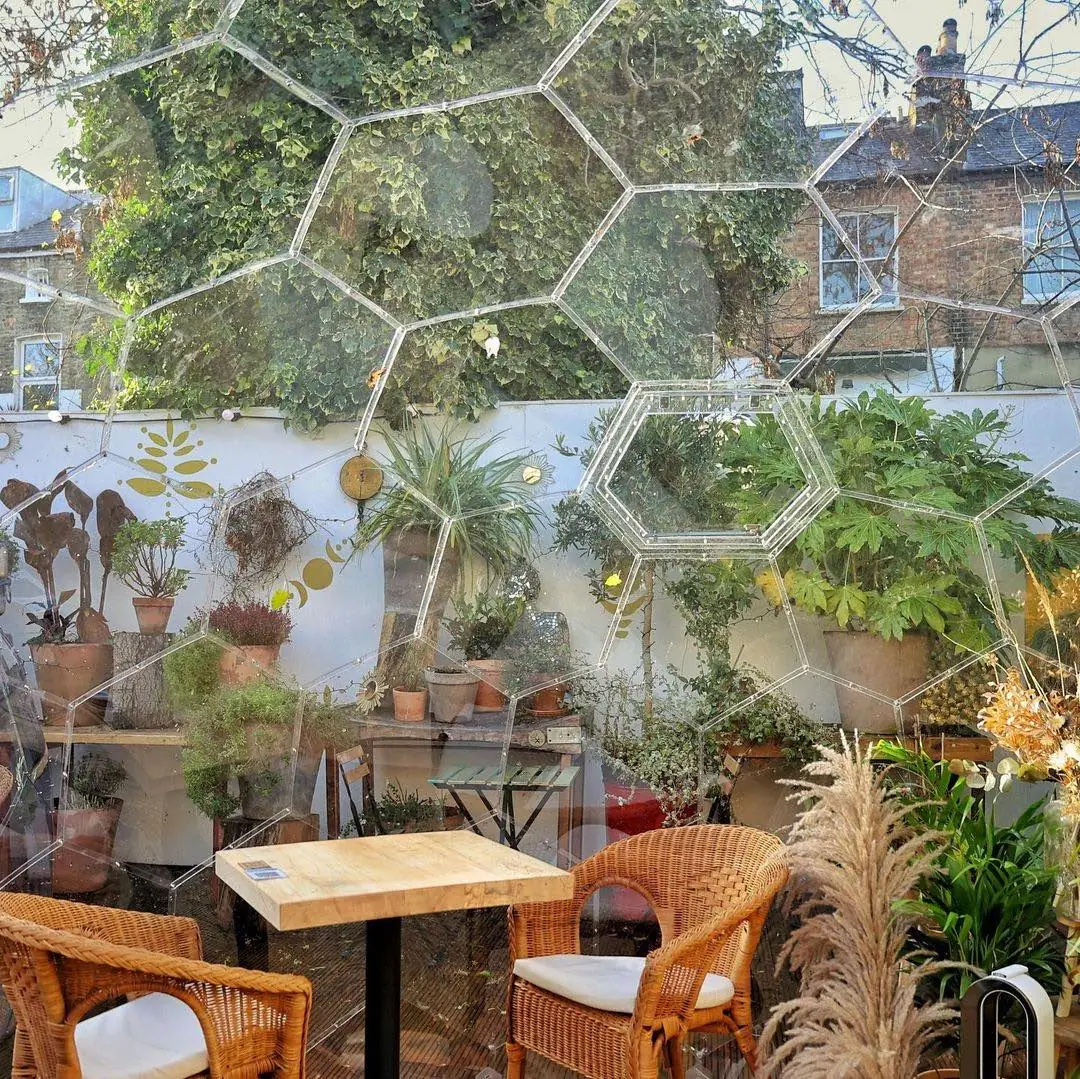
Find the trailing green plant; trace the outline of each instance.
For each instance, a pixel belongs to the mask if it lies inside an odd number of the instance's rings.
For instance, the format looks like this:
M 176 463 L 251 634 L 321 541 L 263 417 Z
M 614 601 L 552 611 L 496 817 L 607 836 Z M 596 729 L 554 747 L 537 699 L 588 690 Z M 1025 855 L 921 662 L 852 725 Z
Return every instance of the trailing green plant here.
M 451 647 L 461 652 L 467 660 L 488 659 L 503 649 L 525 611 L 524 596 L 510 596 L 498 590 L 477 593 L 472 599 L 462 596 L 454 601 L 454 617 L 447 621 Z
M 119 578 L 139 596 L 158 598 L 176 596 L 186 585 L 189 575 L 188 570 L 175 567 L 176 556 L 184 544 L 184 524 L 182 518 L 169 518 L 151 521 L 126 521 L 116 534 L 113 556 L 113 568 Z
M 405 322 L 502 298 L 550 293 L 618 194 L 618 186 L 553 110 L 529 97 L 396 118 L 358 130 L 339 161 L 309 231 L 306 252 Z M 78 142 L 61 160 L 70 181 L 103 196 L 102 226 L 87 235 L 89 272 L 102 292 L 132 311 L 286 248 L 336 136 L 335 122 L 227 50 L 207 48 L 72 92 L 66 103 L 78 119 Z M 737 14 L 679 0 L 652 8 L 614 10 L 561 77 L 571 100 L 639 182 L 805 175 L 809 150 L 792 118 L 792 87 L 779 62 L 794 34 L 807 28 L 769 7 L 756 26 Z M 95 333 L 79 350 L 92 364 L 122 373 L 121 408 L 169 406 L 191 416 L 231 406 L 275 405 L 304 428 L 362 414 L 371 398 L 370 376 L 389 346 L 389 330 L 318 274 L 294 265 L 273 266 L 139 319 L 122 365 L 120 333 Z M 347 0 L 280 5 L 261 0 L 243 8 L 234 27 L 238 36 L 355 116 L 519 85 L 579 32 L 593 10 L 588 0 L 565 0 L 543 7 L 517 0 L 448 10 L 434 0 L 375 8 Z M 582 299 L 625 326 L 628 347 L 645 342 L 654 358 L 688 306 L 725 342 L 756 317 L 761 295 L 783 288 L 794 271 L 780 244 L 805 199 L 796 191 L 676 195 L 680 212 L 693 218 L 698 245 L 673 240 L 667 216 L 647 214 L 648 235 L 612 246 L 626 257 L 604 258 L 576 285 Z M 616 369 L 561 311 L 540 305 L 500 312 L 493 326 L 503 347 L 490 353 L 491 315 L 424 327 L 407 335 L 384 388 L 383 403 L 398 420 L 418 401 L 473 418 L 500 399 L 612 397 L 624 385 Z M 215 18 L 200 1 L 183 10 L 145 5 L 111 11 L 93 62 L 102 66 L 204 30 Z M 714 279 L 719 311 L 700 299 L 702 277 Z M 230 349 L 220 348 L 221 323 L 235 329 Z M 634 281 L 624 313 L 616 303 Z
M 935 837 L 933 868 L 919 883 L 916 896 L 900 903 L 901 910 L 917 918 L 909 936 L 911 949 L 960 966 L 942 968 L 937 975 L 938 995 L 943 999 L 958 999 L 974 979 L 992 970 L 1020 961 L 1049 992 L 1058 992 L 1063 965 L 1063 949 L 1054 928 L 1058 869 L 1045 858 L 1045 799 L 1028 806 L 1011 825 L 998 823 L 994 797 L 983 798 L 965 780 L 968 769 L 934 761 L 922 751 L 910 750 L 898 743 L 880 742 L 873 749 L 874 758 L 890 762 L 888 784 L 907 808 L 904 820 L 916 834 Z
M 241 775 L 257 790 L 273 788 L 287 762 L 298 722 L 301 745 L 343 744 L 349 737 L 347 725 L 334 708 L 311 694 L 264 679 L 222 688 L 204 700 L 188 718 L 186 728 L 188 743 L 182 753 L 186 789 L 193 804 L 212 819 L 227 816 L 241 804 L 230 790 L 230 776 Z
M 127 777 L 126 769 L 120 761 L 94 752 L 87 752 L 77 758 L 71 766 L 68 777 L 69 809 L 98 809 L 107 808 Z
M 219 663 L 223 645 L 214 639 L 200 635 L 167 653 L 163 661 L 164 676 L 170 701 L 177 712 L 182 715 L 188 714 L 200 706 L 217 691 L 220 679 Z M 198 632 L 199 624 L 194 619 L 185 630 L 185 634 L 191 636 Z
M 416 529 L 436 538 L 446 519 L 451 519 L 447 547 L 465 561 L 478 560 L 495 572 L 508 569 L 528 552 L 535 537 L 539 514 L 533 490 L 521 475 L 532 456 L 519 453 L 489 455 L 499 441 L 498 435 L 487 438 L 454 437 L 445 426 L 438 431 L 418 422 L 399 434 L 387 434 L 388 471 L 394 481 L 366 511 L 353 540 L 358 550 L 383 541 L 394 531 Z

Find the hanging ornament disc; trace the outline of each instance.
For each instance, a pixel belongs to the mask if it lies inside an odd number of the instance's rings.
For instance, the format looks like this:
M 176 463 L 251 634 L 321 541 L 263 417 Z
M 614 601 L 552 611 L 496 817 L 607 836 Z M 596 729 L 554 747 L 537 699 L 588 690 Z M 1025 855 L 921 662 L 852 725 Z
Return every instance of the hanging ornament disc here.
M 346 496 L 358 502 L 366 501 L 378 493 L 383 484 L 383 471 L 373 459 L 365 455 L 356 455 L 344 461 L 339 474 L 339 484 Z

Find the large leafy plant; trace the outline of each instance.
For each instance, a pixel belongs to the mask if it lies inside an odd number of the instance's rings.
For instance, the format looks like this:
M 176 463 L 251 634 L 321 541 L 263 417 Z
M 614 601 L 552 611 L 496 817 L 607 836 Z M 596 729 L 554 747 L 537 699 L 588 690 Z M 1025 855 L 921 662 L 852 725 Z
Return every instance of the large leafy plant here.
M 979 974 L 1022 961 L 1050 993 L 1059 990 L 1063 954 L 1054 926 L 1058 869 L 1046 859 L 1044 801 L 1032 804 L 1010 825 L 999 823 L 992 797 L 985 800 L 951 769 L 948 761 L 935 762 L 925 753 L 885 741 L 874 746 L 875 757 L 891 762 L 888 783 L 907 807 L 905 821 L 917 834 L 938 836 L 933 870 L 921 880 L 915 897 L 902 903 L 903 910 L 918 917 L 910 938 L 912 952 L 926 952 L 953 965 L 939 970 L 938 987 L 940 997 L 958 999 Z
M 984 558 L 977 533 L 968 520 L 1015 491 L 1007 507 L 981 521 L 990 547 L 1022 568 L 1024 558 L 1041 578 L 1080 561 L 1080 503 L 1056 496 L 1048 479 L 1034 480 L 1024 468 L 1027 458 L 1002 446 L 1009 428 L 1008 416 L 997 410 L 938 414 L 920 397 L 900 398 L 881 390 L 845 402 L 809 400 L 809 420 L 843 492 L 779 557 L 788 594 L 800 609 L 826 617 L 840 627 L 867 630 L 889 640 L 912 630 L 930 630 L 967 649 L 980 650 L 994 640 L 990 596 L 978 567 Z M 740 429 L 739 437 L 725 445 L 719 461 L 737 477 L 743 468 L 752 470 L 761 485 L 802 483 L 778 424 L 767 419 Z M 743 524 L 763 525 L 761 502 L 734 480 L 722 495 Z M 1052 521 L 1052 529 L 1037 536 L 1031 520 Z

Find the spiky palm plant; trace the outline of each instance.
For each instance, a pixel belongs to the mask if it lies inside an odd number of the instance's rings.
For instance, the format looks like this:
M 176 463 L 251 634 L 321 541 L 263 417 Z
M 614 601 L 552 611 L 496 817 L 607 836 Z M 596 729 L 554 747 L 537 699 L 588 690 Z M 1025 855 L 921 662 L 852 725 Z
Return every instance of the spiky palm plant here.
M 809 803 L 792 829 L 789 857 L 798 894 L 795 909 L 801 924 L 790 936 L 779 958 L 800 976 L 800 995 L 774 1008 L 762 1038 L 765 1054 L 761 1075 L 793 1079 L 914 1079 L 924 1050 L 946 1029 L 953 1011 L 951 1004 L 917 1005 L 916 992 L 921 979 L 934 971 L 930 964 L 914 967 L 901 961 L 911 920 L 895 906 L 933 866 L 933 834 L 912 834 L 903 821 L 910 808 L 891 792 L 857 747 L 849 748 L 845 740 L 842 751 L 822 747 L 822 759 L 805 765 L 806 775 L 819 778 L 791 782 Z

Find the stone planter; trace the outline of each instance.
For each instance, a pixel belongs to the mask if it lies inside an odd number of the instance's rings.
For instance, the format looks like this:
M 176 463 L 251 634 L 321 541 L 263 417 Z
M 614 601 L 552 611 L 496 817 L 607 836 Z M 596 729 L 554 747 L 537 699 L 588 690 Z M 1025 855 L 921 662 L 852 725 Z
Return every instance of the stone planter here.
M 280 645 L 269 646 L 255 645 L 238 646 L 232 645 L 223 647 L 219 661 L 219 679 L 222 686 L 237 686 L 260 680 L 276 669 L 280 652 Z
M 111 643 L 37 643 L 29 645 L 36 672 L 38 687 L 45 694 L 42 703 L 45 724 L 51 726 L 65 725 L 67 718 L 68 704 L 111 678 L 113 673 L 113 649 Z M 78 727 L 98 725 L 103 722 L 104 710 L 103 702 L 91 699 L 79 705 L 74 712 L 74 725 Z
M 506 670 L 510 663 L 507 659 L 470 659 L 466 661 L 468 667 L 478 675 L 480 680 L 477 686 L 475 702 L 475 710 L 481 712 L 500 712 L 508 707 L 508 698 L 501 690 Z
M 54 852 L 52 862 L 52 887 L 54 892 L 68 894 L 95 892 L 103 888 L 108 878 L 118 823 L 123 804 L 120 798 L 109 798 L 101 808 L 69 809 L 55 810 L 50 815 L 50 824 L 55 838 L 61 841 L 61 846 Z
M 427 718 L 429 694 L 428 690 L 412 691 L 408 690 L 403 687 L 394 687 L 392 691 L 394 719 L 399 722 L 422 722 Z
M 165 634 L 175 602 L 175 597 L 134 597 L 132 601 L 137 618 L 140 634 L 159 635 Z
M 864 631 L 829 629 L 824 634 L 831 672 L 840 678 L 895 700 L 901 698 L 924 684 L 928 677 L 929 637 L 921 633 L 906 633 L 901 641 L 883 639 Z M 837 683 L 836 694 L 841 722 L 844 728 L 870 734 L 893 734 L 898 730 L 893 706 Z M 905 722 L 913 721 L 919 706 L 917 701 L 911 701 L 901 709 Z
M 437 722 L 450 724 L 459 719 L 469 720 L 473 717 L 478 679 L 475 674 L 468 671 L 450 671 L 433 668 L 427 668 L 425 672 L 430 697 L 431 709 Z

